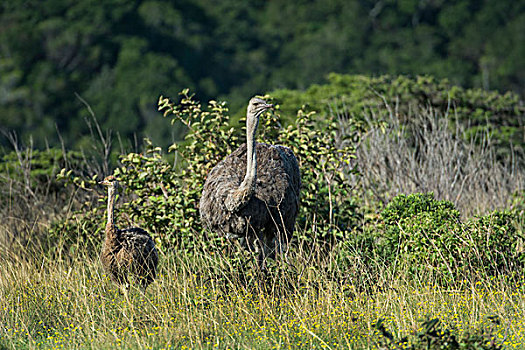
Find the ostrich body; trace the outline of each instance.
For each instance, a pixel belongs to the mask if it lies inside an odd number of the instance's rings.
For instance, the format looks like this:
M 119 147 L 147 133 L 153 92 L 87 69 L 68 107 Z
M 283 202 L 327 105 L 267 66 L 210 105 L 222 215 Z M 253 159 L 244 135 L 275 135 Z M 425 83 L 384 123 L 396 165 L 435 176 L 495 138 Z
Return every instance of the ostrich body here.
M 264 266 L 265 257 L 274 257 L 276 249 L 282 251 L 291 238 L 299 208 L 299 195 L 301 183 L 298 161 L 290 148 L 282 146 L 254 142 L 260 116 L 265 110 L 274 107 L 261 99 L 255 97 L 250 100 L 247 110 L 247 141 L 215 166 L 209 173 L 203 188 L 200 204 L 200 214 L 202 222 L 211 230 L 229 238 L 239 238 L 244 246 L 251 249 L 257 242 L 259 251 L 259 265 Z
M 129 286 L 128 278 L 128 274 L 133 274 L 143 291 L 156 278 L 156 270 L 158 263 L 158 254 L 154 242 L 148 233 L 144 230 L 138 227 L 134 227 L 123 229 L 118 229 L 114 223 L 114 209 L 118 187 L 118 182 L 112 175 L 103 180 L 101 184 L 108 186 L 108 195 L 107 222 L 105 230 L 105 239 L 102 250 L 100 255 L 100 259 L 105 270 L 113 282 L 126 291 Z

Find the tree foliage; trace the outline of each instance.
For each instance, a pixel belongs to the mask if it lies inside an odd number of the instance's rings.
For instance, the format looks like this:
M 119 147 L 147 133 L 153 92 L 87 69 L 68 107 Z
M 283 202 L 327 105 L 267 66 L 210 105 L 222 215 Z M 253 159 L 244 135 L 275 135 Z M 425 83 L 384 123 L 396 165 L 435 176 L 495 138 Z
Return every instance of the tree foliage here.
M 281 0 L 267 2 L 259 0 L 239 1 L 182 0 L 174 2 L 165 0 L 110 0 L 99 4 L 89 0 L 30 1 L 14 0 L 0 4 L 0 126 L 21 133 L 25 140 L 32 134 L 38 147 L 58 143 L 57 127 L 68 146 L 89 146 L 89 137 L 77 137 L 88 133 L 83 118 L 89 115 L 84 106 L 75 96 L 75 91 L 89 103 L 104 128 L 118 131 L 125 146 L 146 136 L 166 146 L 181 137 L 181 129 L 169 129 L 164 121 L 154 117 L 154 104 L 160 94 L 171 94 L 186 87 L 192 88 L 204 100 L 226 95 L 234 112 L 253 94 L 278 89 L 305 89 L 313 83 L 321 83 L 329 72 L 357 74 L 430 74 L 461 86 L 514 91 L 523 96 L 525 35 L 525 4 L 521 1 L 503 0 L 409 1 L 308 1 L 292 2 Z
M 466 89 L 452 85 L 448 79 L 440 79 L 430 76 L 420 76 L 413 78 L 405 76 L 388 76 L 370 77 L 359 75 L 350 75 L 330 74 L 326 84 L 314 84 L 304 91 L 286 89 L 273 91 L 272 95 L 283 104 L 283 115 L 289 115 L 291 111 L 303 105 L 307 105 L 309 109 L 317 111 L 325 115 L 336 114 L 354 117 L 355 123 L 364 122 L 365 115 L 373 115 L 377 120 L 393 113 L 403 122 L 413 117 L 414 111 L 424 108 L 431 108 L 441 115 L 448 116 L 455 122 L 463 123 L 467 136 L 474 135 L 480 128 L 491 132 L 495 142 L 499 143 L 502 149 L 507 149 L 511 146 L 525 147 L 524 138 L 524 124 L 525 108 L 518 95 L 508 92 L 504 94 L 480 89 Z

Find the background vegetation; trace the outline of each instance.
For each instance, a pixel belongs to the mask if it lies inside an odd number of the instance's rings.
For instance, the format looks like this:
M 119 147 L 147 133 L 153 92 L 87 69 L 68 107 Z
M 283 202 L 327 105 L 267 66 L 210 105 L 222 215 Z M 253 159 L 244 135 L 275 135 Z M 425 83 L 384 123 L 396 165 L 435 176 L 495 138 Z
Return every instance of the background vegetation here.
M 68 148 L 89 148 L 89 131 L 83 119 L 90 116 L 75 92 L 87 101 L 97 116 L 102 127 L 119 133 L 121 142 L 128 148 L 140 144 L 145 135 L 164 147 L 183 137 L 181 128 L 168 128 L 154 113 L 155 102 L 160 94 L 172 95 L 189 86 L 204 101 L 217 98 L 228 100 L 234 113 L 243 108 L 249 96 L 277 89 L 306 89 L 313 83 L 322 83 L 329 72 L 372 75 L 387 74 L 430 74 L 439 79 L 446 78 L 454 85 L 514 92 L 524 98 L 525 6 L 523 1 L 504 0 L 406 1 L 335 0 L 331 1 L 215 1 L 113 0 L 94 5 L 91 0 L 67 1 L 14 0 L 2 2 L 0 9 L 0 126 L 6 130 L 16 130 L 21 140 L 27 143 L 31 134 L 37 148 L 60 144 L 57 129 Z M 0 144 L 9 144 L 3 137 Z

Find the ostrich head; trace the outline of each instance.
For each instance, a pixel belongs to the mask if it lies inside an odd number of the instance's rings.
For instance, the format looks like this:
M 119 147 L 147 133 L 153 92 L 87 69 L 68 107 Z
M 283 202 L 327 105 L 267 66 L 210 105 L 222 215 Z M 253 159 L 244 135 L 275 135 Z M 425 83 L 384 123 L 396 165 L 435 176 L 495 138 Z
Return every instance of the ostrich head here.
M 99 183 L 105 186 L 112 187 L 110 188 L 117 189 L 119 185 L 119 184 L 116 178 L 112 175 L 108 176 L 102 181 L 100 182 Z
M 259 117 L 265 110 L 273 108 L 273 105 L 266 103 L 266 101 L 262 99 L 257 97 L 253 97 L 249 102 L 247 109 L 247 131 L 248 135 L 253 135 L 258 125 Z
M 118 194 L 119 187 L 119 183 L 116 178 L 112 175 L 108 176 L 102 181 L 98 183 L 108 187 L 108 192 L 110 197 L 114 196 L 117 192 Z

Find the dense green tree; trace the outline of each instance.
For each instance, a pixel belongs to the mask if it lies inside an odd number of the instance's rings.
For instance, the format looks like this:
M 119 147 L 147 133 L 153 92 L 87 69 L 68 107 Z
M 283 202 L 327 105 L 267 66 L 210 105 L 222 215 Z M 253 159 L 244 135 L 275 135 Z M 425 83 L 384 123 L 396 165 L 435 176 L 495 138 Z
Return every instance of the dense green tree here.
M 188 86 L 203 100 L 219 97 L 229 99 L 233 112 L 241 108 L 252 94 L 284 88 L 304 90 L 314 83 L 321 83 L 329 73 L 433 75 L 464 87 L 516 91 L 523 99 L 525 80 L 525 2 L 510 0 L 379 0 L 304 0 L 292 2 L 283 0 L 218 1 L 214 0 L 110 0 L 102 2 L 90 0 L 11 0 L 0 3 L 0 128 L 5 131 L 15 130 L 25 139 L 32 135 L 37 146 L 57 143 L 57 128 L 68 146 L 81 146 L 87 144 L 88 127 L 83 118 L 91 118 L 85 106 L 75 93 L 88 102 L 103 128 L 117 130 L 124 145 L 147 136 L 165 144 L 180 137 L 180 129 L 172 134 L 155 112 L 155 104 L 160 94 L 172 94 Z
M 81 118 L 89 116 L 86 107 L 75 96 L 75 92 L 90 105 L 101 125 L 105 128 L 116 130 L 123 136 L 123 140 L 131 139 L 134 133 L 167 139 L 166 128 L 161 126 L 153 116 L 157 98 L 161 91 L 173 88 L 177 91 L 187 86 L 194 86 L 192 79 L 188 77 L 191 68 L 182 67 L 180 62 L 195 49 L 183 46 L 184 42 L 198 46 L 199 36 L 190 30 L 175 32 L 164 42 L 162 31 L 179 27 L 175 20 L 183 17 L 183 12 L 156 2 L 131 2 L 123 0 L 113 0 L 100 3 L 93 1 L 79 1 L 14 1 L 3 5 L 0 38 L 2 54 L 2 87 L 3 93 L 0 108 L 2 127 L 24 133 L 32 132 L 36 146 L 42 146 L 48 141 L 53 142 L 57 140 L 57 129 L 65 135 L 64 139 L 70 144 L 82 145 L 87 142 L 75 135 L 87 135 L 88 126 Z M 180 28 L 185 28 L 186 23 L 181 23 Z

